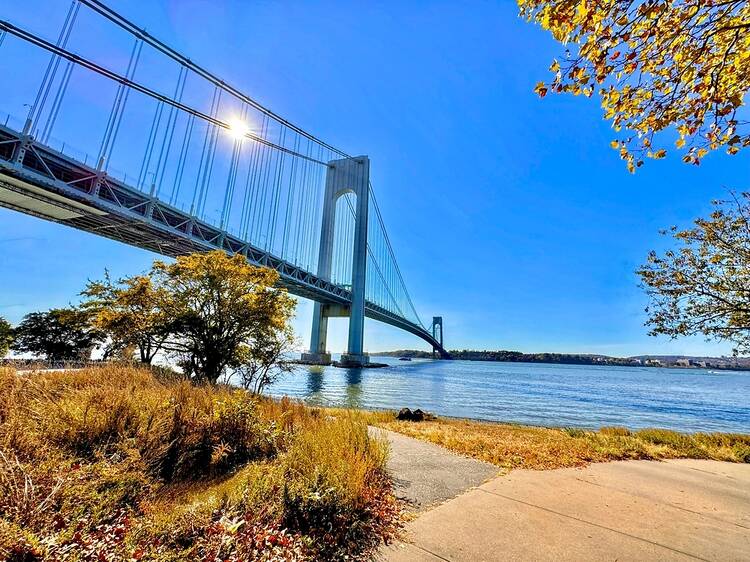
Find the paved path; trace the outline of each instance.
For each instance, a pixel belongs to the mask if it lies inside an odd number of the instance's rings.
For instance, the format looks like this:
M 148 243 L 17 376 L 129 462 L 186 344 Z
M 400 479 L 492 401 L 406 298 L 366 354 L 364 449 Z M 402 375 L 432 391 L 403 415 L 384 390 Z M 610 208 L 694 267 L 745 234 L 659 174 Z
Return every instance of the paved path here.
M 390 431 L 370 427 L 370 432 L 388 437 L 391 447 L 391 452 L 388 463 L 388 469 L 393 478 L 396 496 L 407 501 L 413 511 L 421 511 L 464 493 L 468 489 L 478 486 L 498 474 L 499 469 L 494 465 L 454 454 L 444 448 Z
M 381 551 L 381 561 L 404 562 L 527 560 L 746 560 L 750 561 L 750 466 L 711 461 L 677 460 L 664 462 L 630 461 L 591 465 L 587 468 L 544 471 L 518 470 L 491 480 L 421 515 L 407 526 L 407 543 L 396 544 Z M 399 479 L 398 467 L 404 463 L 410 471 L 420 472 L 419 451 L 423 443 L 398 435 L 394 440 L 391 467 Z M 453 472 L 454 455 L 443 451 L 444 466 L 440 467 L 440 455 L 433 451 L 422 471 Z M 404 449 L 407 456 L 398 459 Z

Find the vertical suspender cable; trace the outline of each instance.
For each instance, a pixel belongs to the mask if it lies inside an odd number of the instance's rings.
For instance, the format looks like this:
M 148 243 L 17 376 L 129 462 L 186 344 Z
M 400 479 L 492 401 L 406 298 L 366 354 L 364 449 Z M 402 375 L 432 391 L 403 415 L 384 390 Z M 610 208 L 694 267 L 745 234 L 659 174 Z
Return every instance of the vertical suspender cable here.
M 254 217 L 257 204 L 260 177 L 262 172 L 261 169 L 267 147 L 264 143 L 262 146 L 257 146 L 253 167 L 250 190 L 248 194 L 248 203 L 246 207 L 245 212 L 243 231 L 243 239 L 248 239 L 248 231 L 251 240 L 255 240 L 253 233 L 255 228 Z M 261 138 L 266 139 L 268 127 L 268 118 L 264 115 L 261 128 Z
M 177 110 L 174 106 L 170 106 L 166 126 L 162 140 L 161 147 L 157 161 L 154 183 L 156 187 L 155 195 L 158 197 L 161 187 L 163 177 L 169 156 L 178 114 Z M 173 98 L 177 101 L 181 101 L 185 85 L 188 70 L 181 66 Z
M 196 215 L 196 203 L 200 202 L 199 193 L 199 188 L 201 188 L 201 176 L 206 160 L 206 155 L 213 126 L 213 123 L 208 123 L 207 125 L 197 173 L 190 209 L 190 215 Z M 210 110 L 210 114 L 213 116 L 217 96 L 219 91 L 218 87 L 215 87 L 212 98 Z
M 248 162 L 248 170 L 246 176 L 242 210 L 240 220 L 240 235 L 243 240 L 247 240 L 247 234 L 248 218 L 251 201 L 251 195 L 254 184 L 254 178 L 257 171 L 258 158 L 260 153 L 261 144 L 254 141 L 251 155 Z M 261 125 L 261 133 L 262 135 L 265 127 L 265 116 Z
M 108 167 L 111 154 L 119 129 L 124 109 L 130 91 L 131 90 L 121 83 L 118 87 L 100 148 L 98 160 L 98 166 L 105 162 Z M 142 49 L 142 42 L 136 38 L 130 57 L 125 76 L 132 80 L 139 60 Z
M 268 249 L 268 228 L 270 224 L 270 212 L 266 218 L 266 209 L 270 210 L 272 206 L 271 202 L 273 197 L 273 191 L 275 178 L 275 174 L 280 154 L 269 150 L 268 166 L 264 165 L 265 170 L 264 189 L 264 202 L 262 210 L 262 215 L 261 224 L 266 227 L 264 230 L 260 224 L 258 233 L 259 241 L 263 246 L 264 249 Z M 281 126 L 279 130 L 278 144 L 281 144 L 284 129 Z M 260 242 L 261 236 L 263 241 Z M 275 163 L 272 166 L 271 162 Z M 265 230 L 265 235 L 262 231 Z M 272 174 L 272 167 L 274 173 Z
M 261 244 L 260 237 L 262 234 L 262 230 L 264 215 L 263 211 L 268 194 L 268 183 L 270 172 L 269 160 L 271 159 L 271 149 L 267 147 L 264 153 L 263 163 L 260 171 L 258 189 L 255 194 L 258 200 L 254 203 L 253 214 L 253 225 L 252 223 L 253 234 L 252 238 L 260 245 Z M 261 196 L 263 199 L 263 204 L 260 203 Z
M 228 219 L 234 194 L 234 191 L 243 141 L 242 137 L 234 138 L 232 154 L 230 162 L 230 166 L 220 221 L 220 229 L 226 229 Z M 240 118 L 244 121 L 246 116 L 247 106 L 243 106 Z
M 170 199 L 170 203 L 174 206 L 177 202 L 184 172 L 190 141 L 192 137 L 192 133 L 195 117 L 193 114 L 189 115 L 186 123 L 184 136 L 176 169 L 173 183 L 172 192 Z
M 230 209 L 234 191 L 234 187 L 236 182 L 237 169 L 240 151 L 241 149 L 242 139 L 239 138 L 234 140 L 229 170 L 220 219 L 219 228 L 224 230 Z
M 54 82 L 61 58 L 58 54 L 53 54 L 50 59 L 41 84 L 33 104 L 30 108 L 27 127 L 29 133 L 33 132 L 36 123 L 39 119 L 41 115 L 53 82 Z M 57 47 L 65 47 L 69 38 L 77 16 L 80 6 L 78 0 L 73 0 L 58 38 Z
M 67 89 L 73 69 L 75 65 L 70 61 L 68 61 L 64 70 L 62 79 L 52 105 L 44 128 L 40 136 L 41 141 L 46 144 L 48 143 L 50 137 Z
M 308 212 L 309 222 L 314 231 L 307 248 L 306 262 L 309 269 L 314 265 L 319 266 L 318 260 L 319 256 L 315 251 L 320 243 L 322 216 L 321 197 L 318 193 L 318 197 L 310 199 Z M 327 167 L 322 167 L 318 184 L 322 192 L 325 193 L 325 183 L 327 180 Z M 318 160 L 322 160 L 325 153 L 322 146 L 318 144 Z
M 160 100 L 157 104 L 148 138 L 146 149 L 141 164 L 141 168 L 138 179 L 137 186 L 141 188 L 147 180 L 149 174 L 149 170 L 155 144 L 161 122 L 164 104 Z M 148 192 L 153 195 L 155 184 L 155 176 Z
M 213 169 L 220 131 L 219 127 L 214 125 L 212 129 L 211 141 L 209 151 L 208 164 L 204 172 L 204 179 L 201 194 L 202 196 L 200 202 L 199 216 L 205 217 L 205 206 L 208 195 Z M 218 115 L 221 101 L 222 91 L 219 90 L 216 107 L 213 117 L 216 118 Z
M 274 193 L 270 216 L 270 226 L 267 237 L 267 250 L 273 251 L 276 234 L 277 219 L 279 206 L 279 202 L 284 171 L 285 159 L 285 153 L 281 152 L 278 156 L 277 161 L 277 165 L 276 176 L 274 184 Z M 285 147 L 286 133 L 286 126 L 282 130 L 282 138 L 280 145 Z
M 299 211 L 300 216 L 297 222 L 295 236 L 295 255 L 294 257 L 295 263 L 301 266 L 303 265 L 302 250 L 301 246 L 304 238 L 301 233 L 306 232 L 308 238 L 314 237 L 314 233 L 306 230 L 308 225 L 306 220 L 308 212 L 308 204 L 309 194 L 314 190 L 307 183 L 308 163 L 306 160 L 302 162 L 302 170 L 300 176 L 300 182 L 301 186 L 300 191 Z M 310 155 L 310 141 L 307 139 L 307 145 L 306 154 Z
M 285 261 L 295 262 L 287 254 L 288 231 L 292 217 L 292 210 L 297 207 L 293 204 L 297 192 L 295 183 L 296 177 L 297 160 L 295 157 L 291 163 L 286 209 L 285 213 L 283 233 L 281 249 L 281 256 Z M 294 146 L 295 153 L 299 148 L 299 135 L 295 135 Z

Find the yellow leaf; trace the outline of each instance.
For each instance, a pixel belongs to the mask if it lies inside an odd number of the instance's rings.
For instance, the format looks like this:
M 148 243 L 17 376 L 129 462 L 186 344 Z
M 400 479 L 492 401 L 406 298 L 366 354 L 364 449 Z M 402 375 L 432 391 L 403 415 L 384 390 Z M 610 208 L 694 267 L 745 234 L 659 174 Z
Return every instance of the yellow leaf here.
M 586 0 L 582 0 L 579 4 L 577 8 L 577 16 L 581 19 L 585 19 L 589 12 Z

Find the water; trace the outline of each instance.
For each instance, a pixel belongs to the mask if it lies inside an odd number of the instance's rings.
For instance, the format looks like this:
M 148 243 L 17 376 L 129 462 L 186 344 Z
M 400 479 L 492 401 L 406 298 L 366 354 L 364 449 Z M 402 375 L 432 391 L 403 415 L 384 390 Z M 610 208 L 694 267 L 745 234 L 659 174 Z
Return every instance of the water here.
M 517 363 L 417 360 L 401 362 L 394 358 L 379 357 L 372 360 L 390 364 L 386 369 L 350 369 L 303 367 L 279 380 L 267 391 L 274 396 L 285 395 L 303 400 L 312 405 L 376 409 L 420 408 L 440 415 L 536 425 L 593 428 L 616 425 L 631 428 L 656 427 L 685 431 L 715 431 L 750 433 L 750 373 L 708 370 L 564 365 Z

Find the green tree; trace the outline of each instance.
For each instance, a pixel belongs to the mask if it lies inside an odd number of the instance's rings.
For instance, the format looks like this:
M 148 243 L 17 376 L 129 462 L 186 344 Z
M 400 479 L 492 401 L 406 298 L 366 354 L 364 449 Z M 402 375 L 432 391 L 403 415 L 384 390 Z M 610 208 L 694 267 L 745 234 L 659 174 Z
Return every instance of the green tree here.
M 9 322 L 2 317 L 0 317 L 0 358 L 3 358 L 8 352 L 13 341 L 14 333 L 12 327 Z
M 296 303 L 284 289 L 276 287 L 278 273 L 270 269 L 251 266 L 243 255 L 229 256 L 222 250 L 179 257 L 171 265 L 156 260 L 151 273 L 153 282 L 168 295 L 162 303 L 162 311 L 170 321 L 169 328 L 171 335 L 164 348 L 183 358 L 182 365 L 196 381 L 215 383 L 228 367 L 237 367 L 247 359 L 246 348 L 274 333 L 280 333 L 287 329 Z
M 241 347 L 238 364 L 235 374 L 243 388 L 257 394 L 261 394 L 267 386 L 276 381 L 282 374 L 291 372 L 294 366 L 288 359 L 293 350 L 295 339 L 290 325 L 280 329 L 271 328 L 257 331 L 249 342 L 247 342 Z
M 112 282 L 109 276 L 106 272 L 103 280 L 89 282 L 82 294 L 85 298 L 82 307 L 91 313 L 93 324 L 109 337 L 108 355 L 127 350 L 128 354 L 133 348 L 137 348 L 141 362 L 150 364 L 156 355 L 162 348 L 169 335 L 168 320 L 161 305 L 167 296 L 162 288 L 155 286 L 150 276 L 144 275 L 123 278 L 116 283 Z
M 661 334 L 673 337 L 701 334 L 708 339 L 728 341 L 733 344 L 735 353 L 744 354 L 750 352 L 750 194 L 745 193 L 726 201 L 714 201 L 715 209 L 708 218 L 697 218 L 694 227 L 682 231 L 674 227 L 664 233 L 674 238 L 678 248 L 666 251 L 662 256 L 652 251 L 647 262 L 637 271 L 651 300 L 647 310 L 651 336 Z
M 80 309 L 74 308 L 63 308 L 61 309 L 52 309 L 46 312 L 37 312 L 26 315 L 14 331 L 15 336 L 12 349 L 19 352 L 27 352 L 38 356 L 42 356 L 51 361 L 89 359 L 92 349 L 103 340 L 103 334 L 92 326 L 90 314 Z
M 750 87 L 750 3 L 745 0 L 517 0 L 522 16 L 541 25 L 566 47 L 565 56 L 551 64 L 552 79 L 549 83 L 539 82 L 534 90 L 543 98 L 548 92 L 564 92 L 587 96 L 599 94 L 606 119 L 611 120 L 615 130 L 624 134 L 611 142 L 631 171 L 642 164 L 644 157 L 663 158 L 667 149 L 656 145 L 655 135 L 669 128 L 675 131 L 675 147 L 682 150 L 684 162 L 696 164 L 710 151 L 722 147 L 731 155 L 750 145 L 750 122 L 741 113 L 745 95 Z

